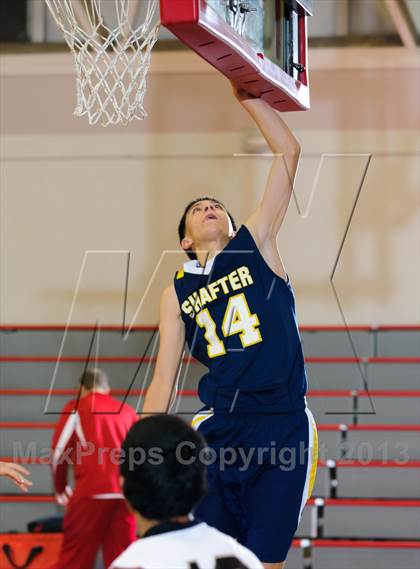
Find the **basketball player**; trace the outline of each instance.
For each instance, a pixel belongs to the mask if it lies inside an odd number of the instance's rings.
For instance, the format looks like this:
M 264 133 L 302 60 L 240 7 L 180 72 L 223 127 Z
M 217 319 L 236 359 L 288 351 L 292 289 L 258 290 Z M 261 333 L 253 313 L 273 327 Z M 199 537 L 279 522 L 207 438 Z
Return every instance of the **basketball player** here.
M 190 258 L 176 275 L 173 283 L 163 293 L 160 312 L 160 347 L 154 376 L 144 404 L 144 413 L 167 411 L 185 339 L 193 356 L 209 368 L 199 383 L 199 397 L 206 406 L 193 420 L 193 426 L 203 433 L 210 447 L 217 451 L 219 458 L 208 470 L 209 494 L 198 509 L 197 514 L 202 520 L 235 538 L 255 553 L 268 569 L 282 569 L 304 506 L 311 493 L 316 469 L 316 427 L 305 400 L 307 384 L 303 353 L 296 319 L 294 294 L 277 248 L 277 236 L 287 210 L 300 155 L 299 144 L 278 113 L 261 99 L 255 98 L 233 88 L 237 99 L 254 120 L 275 156 L 260 205 L 237 231 L 232 217 L 218 199 L 200 198 L 187 205 L 179 226 L 180 244 Z M 220 455 L 224 448 L 236 452 L 236 460 L 228 466 L 221 464 Z M 248 459 L 238 460 L 239 449 Z
M 191 513 L 206 491 L 206 471 L 200 456 L 206 449 L 204 438 L 178 417 L 161 415 L 147 418 L 136 423 L 130 430 L 123 444 L 121 471 L 123 479 L 123 491 L 129 505 L 134 512 L 137 520 L 138 533 L 141 538 L 129 546 L 112 564 L 112 569 L 262 569 L 262 565 L 251 551 L 247 550 L 233 539 L 193 517 Z

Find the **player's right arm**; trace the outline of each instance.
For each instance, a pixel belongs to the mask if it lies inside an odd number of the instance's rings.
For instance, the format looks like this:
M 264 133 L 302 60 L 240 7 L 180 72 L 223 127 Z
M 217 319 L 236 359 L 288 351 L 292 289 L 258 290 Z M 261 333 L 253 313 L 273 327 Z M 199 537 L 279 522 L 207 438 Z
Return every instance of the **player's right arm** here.
M 143 408 L 143 414 L 164 413 L 168 412 L 172 394 L 185 343 L 185 326 L 182 320 L 179 304 L 173 283 L 165 289 L 162 295 L 160 306 L 159 330 L 160 338 L 159 351 L 152 381 L 147 391 L 145 402 Z

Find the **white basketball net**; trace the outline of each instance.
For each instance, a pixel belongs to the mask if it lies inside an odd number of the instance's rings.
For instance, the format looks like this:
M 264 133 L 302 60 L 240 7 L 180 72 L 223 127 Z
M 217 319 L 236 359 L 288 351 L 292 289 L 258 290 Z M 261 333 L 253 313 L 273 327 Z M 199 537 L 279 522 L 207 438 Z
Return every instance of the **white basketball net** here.
M 100 124 L 104 126 L 111 124 L 126 124 L 134 118 L 142 119 L 147 116 L 143 103 L 146 90 L 146 78 L 150 63 L 151 51 L 157 39 L 159 28 L 156 15 L 157 0 L 142 0 L 138 3 L 128 0 L 45 0 L 54 20 L 61 29 L 74 57 L 77 83 L 77 102 L 74 113 L 77 116 L 87 115 L 90 124 Z M 101 3 L 107 2 L 107 12 L 112 2 L 115 7 L 115 27 L 106 26 L 103 14 L 104 9 Z M 132 10 L 140 5 L 145 12 L 142 24 L 137 27 L 132 26 L 135 16 Z

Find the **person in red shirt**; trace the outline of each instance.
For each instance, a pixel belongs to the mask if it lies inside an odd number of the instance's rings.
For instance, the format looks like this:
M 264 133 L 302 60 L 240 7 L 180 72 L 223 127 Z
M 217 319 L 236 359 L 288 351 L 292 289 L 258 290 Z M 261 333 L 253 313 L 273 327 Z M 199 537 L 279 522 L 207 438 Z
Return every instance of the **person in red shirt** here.
M 131 426 L 138 420 L 134 409 L 112 397 L 107 376 L 101 369 L 90 369 L 83 374 L 80 381 L 81 385 L 80 399 L 68 402 L 63 409 L 52 438 L 52 470 L 57 502 L 66 507 L 63 527 L 64 537 L 59 559 L 54 569 L 92 569 L 98 552 L 101 547 L 106 568 L 135 538 L 135 520 L 128 510 L 122 494 L 119 478 L 120 450 L 123 441 Z M 68 483 L 68 466 L 73 467 L 74 479 L 74 490 Z

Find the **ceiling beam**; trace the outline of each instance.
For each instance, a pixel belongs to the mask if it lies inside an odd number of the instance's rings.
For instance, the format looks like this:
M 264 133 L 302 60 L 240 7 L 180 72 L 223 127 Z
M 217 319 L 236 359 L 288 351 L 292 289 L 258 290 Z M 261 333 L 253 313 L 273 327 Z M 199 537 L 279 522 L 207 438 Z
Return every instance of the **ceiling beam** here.
M 414 49 L 417 47 L 416 36 L 410 17 L 402 3 L 401 0 L 385 0 L 385 4 L 397 30 L 403 44 L 405 48 Z

